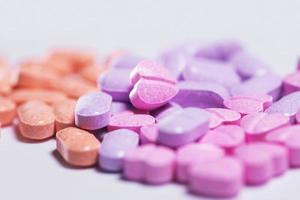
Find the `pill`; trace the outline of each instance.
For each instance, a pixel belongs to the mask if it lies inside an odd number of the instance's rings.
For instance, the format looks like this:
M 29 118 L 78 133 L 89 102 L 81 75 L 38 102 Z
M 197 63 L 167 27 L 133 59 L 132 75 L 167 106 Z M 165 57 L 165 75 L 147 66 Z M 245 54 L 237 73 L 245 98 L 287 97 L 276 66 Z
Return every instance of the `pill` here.
M 242 161 L 244 166 L 245 172 L 245 180 L 246 184 L 253 185 L 263 184 L 264 183 L 268 181 L 273 175 L 273 169 L 272 158 L 269 153 L 265 152 L 264 150 L 258 149 L 250 144 L 246 145 L 243 145 L 239 147 L 237 147 L 234 151 L 234 156 Z
M 56 132 L 60 130 L 68 127 L 75 126 L 75 109 L 76 101 L 72 99 L 67 99 L 53 105 L 53 109 L 55 117 L 55 126 Z
M 111 68 L 126 69 L 133 69 L 143 58 L 139 56 L 128 53 L 121 53 L 121 55 L 117 56 L 111 60 L 110 65 Z
M 10 98 L 17 104 L 21 104 L 27 101 L 36 100 L 42 101 L 48 104 L 52 105 L 56 103 L 60 102 L 67 99 L 66 95 L 60 92 L 55 90 L 35 89 L 19 89 L 15 90 L 11 93 Z
M 206 135 L 205 135 L 200 139 L 200 143 L 206 143 L 215 145 L 221 147 L 225 149 L 228 154 L 232 153 L 234 149 L 243 144 L 244 144 L 245 140 L 245 134 L 244 130 L 240 127 L 236 125 L 222 125 L 213 130 L 208 131 Z
M 245 115 L 255 113 L 264 111 L 265 107 L 270 104 L 269 101 L 266 101 L 264 100 L 268 98 L 259 97 L 258 95 L 247 95 L 243 96 L 233 96 L 225 100 L 224 101 L 224 106 L 229 109 L 239 112 L 241 115 Z M 264 96 L 268 97 L 267 95 Z
M 291 125 L 293 126 L 288 126 L 282 127 L 278 129 L 272 131 L 266 134 L 265 139 L 265 141 L 270 142 L 278 143 L 280 144 L 284 144 L 288 136 L 295 133 L 300 132 L 300 125 Z
M 125 111 L 129 111 L 133 109 L 131 105 L 129 103 L 123 102 L 113 101 L 112 103 L 111 114 L 113 115 L 118 114 Z M 133 112 L 132 113 L 133 115 Z
M 12 92 L 13 88 L 16 84 L 18 82 L 19 74 L 19 70 L 18 66 L 9 66 L 11 67 L 5 66 L 1 67 L 0 65 L 0 94 L 3 95 L 7 95 Z
M 190 108 L 186 108 L 175 112 L 168 116 L 163 118 L 162 120 L 158 122 L 158 127 L 159 131 L 157 141 L 161 144 L 171 147 L 178 147 L 189 143 L 195 141 L 202 136 L 208 131 L 209 127 L 209 114 L 205 110 L 197 108 L 191 107 Z
M 235 71 L 234 68 L 226 63 L 205 59 L 198 59 L 197 61 L 188 65 L 185 69 L 183 73 L 183 76 L 184 80 L 191 81 L 207 81 L 216 82 L 225 86 L 226 87 L 230 87 L 240 83 L 240 79 L 238 75 Z
M 190 191 L 194 193 L 211 197 L 232 197 L 238 194 L 243 184 L 243 173 L 244 173 L 242 164 L 238 160 L 231 157 L 223 157 L 209 162 L 205 162 L 198 165 L 194 165 L 190 168 L 189 173 L 189 180 L 188 187 Z
M 291 167 L 295 168 L 299 168 L 300 166 L 300 136 L 299 132 L 293 132 L 293 134 L 288 134 L 285 140 L 285 141 L 284 145 L 288 148 L 289 154 L 289 162 Z
M 169 182 L 173 180 L 175 167 L 175 154 L 172 150 L 162 146 L 151 146 L 145 145 L 139 148 L 138 148 L 125 156 L 124 167 L 124 175 L 127 179 L 131 180 L 142 181 L 149 184 L 161 184 Z
M 139 137 L 137 133 L 133 131 L 126 129 L 119 129 L 108 133 L 104 135 L 99 152 L 99 165 L 103 170 L 113 172 L 118 172 L 122 170 L 123 168 L 123 160 L 125 155 L 136 148 L 137 148 L 139 141 Z
M 290 117 L 293 120 L 297 112 L 300 108 L 300 90 L 299 92 L 295 92 L 285 96 L 280 99 L 276 102 L 271 105 L 266 111 L 268 113 L 281 113 L 285 115 Z
M 242 52 L 237 53 L 230 59 L 230 63 L 233 64 L 238 73 L 244 80 L 247 79 L 258 76 L 260 76 L 264 75 L 270 70 L 268 65 L 258 58 L 252 55 L 245 51 L 240 51 Z
M 299 82 L 300 76 L 300 72 L 296 72 L 289 74 L 284 78 L 283 83 L 283 91 L 284 95 L 286 95 L 300 90 L 300 80 Z
M 215 128 L 222 124 L 237 124 L 241 118 L 241 114 L 233 110 L 222 108 L 210 108 L 206 109 L 210 114 L 210 120 L 209 118 L 210 124 L 209 123 L 210 129 Z
M 25 103 L 18 107 L 17 111 L 17 115 L 19 120 L 19 129 L 22 136 L 29 139 L 36 140 L 43 140 L 49 138 L 53 136 L 55 132 L 55 117 L 52 108 L 43 102 L 41 101 L 29 101 Z
M 112 97 L 109 95 L 103 92 L 92 92 L 84 95 L 79 98 L 76 103 L 75 110 L 75 125 L 83 129 L 92 130 L 94 130 L 99 129 L 107 126 L 109 123 L 111 113 L 110 113 L 112 101 Z
M 218 159 L 224 156 L 224 150 L 216 146 L 209 144 L 199 144 L 191 143 L 179 148 L 177 151 L 176 158 L 176 177 L 177 181 L 184 183 L 187 182 L 188 178 L 188 168 L 196 163 L 205 162 L 203 163 L 208 162 L 213 160 Z
M 141 127 L 149 125 L 153 125 L 155 122 L 155 120 L 151 115 L 143 114 L 119 114 L 111 117 L 107 128 L 109 132 L 110 131 L 111 131 L 123 128 L 128 129 L 129 129 L 138 133 L 140 132 Z
M 140 139 L 142 144 L 155 143 L 156 143 L 158 134 L 158 127 L 155 125 L 149 125 L 141 127 L 140 132 Z
M 170 115 L 173 112 L 181 109 L 181 108 L 178 104 L 174 103 L 170 102 L 172 103 L 169 103 L 151 112 L 151 115 L 155 117 L 156 121 L 159 121 L 160 120 L 166 116 Z
M 289 119 L 290 118 L 280 113 L 270 113 L 272 114 L 264 113 L 254 113 L 245 116 L 241 119 L 240 126 L 245 130 L 248 142 L 249 141 L 255 141 L 264 140 L 265 135 L 269 132 L 271 131 L 287 125 L 290 123 Z
M 73 72 L 74 69 L 73 68 L 72 63 L 65 59 L 60 59 L 48 57 L 43 60 L 42 60 L 40 64 L 44 66 L 46 68 L 48 68 L 52 69 L 60 75 L 62 75 L 63 76 Z
M 233 96 L 242 95 L 254 95 L 252 94 L 258 95 L 263 94 L 267 94 L 273 97 L 274 101 L 280 98 L 282 89 L 282 81 L 280 77 L 271 73 L 267 73 L 267 74 L 260 76 L 254 77 L 230 88 L 230 92 Z
M 178 83 L 179 91 L 177 95 L 172 99 L 172 102 L 176 103 L 181 106 L 184 107 L 191 107 L 208 108 L 223 107 L 223 100 L 229 98 L 229 94 L 226 88 L 223 86 L 217 83 L 209 82 L 198 82 L 186 81 L 182 81 Z
M 97 83 L 98 78 L 103 72 L 107 70 L 107 66 L 106 65 L 102 63 L 103 64 L 97 65 L 88 66 L 84 68 L 80 71 L 80 75 L 85 79 L 89 81 L 94 84 Z
M 144 61 L 139 62 L 131 72 L 130 74 L 130 78 L 132 85 L 136 84 L 140 79 L 146 79 L 162 81 L 167 82 L 172 84 L 176 84 L 177 81 L 175 80 L 167 69 L 158 63 L 154 61 L 146 60 L 142 60 Z
M 161 81 L 144 79 L 140 79 L 134 86 L 129 95 L 130 100 L 133 106 L 138 109 L 143 110 L 153 110 L 162 106 L 168 103 L 177 94 L 178 90 L 177 86 L 176 85 Z
M 298 124 L 300 123 L 300 110 L 298 110 L 295 117 L 297 125 Z
M 16 115 L 16 104 L 12 101 L 9 99 L 4 97 L 0 97 L 0 123 L 2 127 L 7 125 L 11 124 L 13 120 Z
M 56 133 L 56 146 L 57 150 L 65 161 L 69 164 L 73 166 L 80 167 L 86 167 L 95 165 L 97 162 L 98 154 L 100 143 L 94 135 L 86 131 L 73 127 L 69 127 L 64 129 L 63 129 Z
M 129 102 L 129 94 L 132 87 L 129 76 L 131 70 L 126 68 L 116 69 L 112 68 L 106 72 L 101 75 L 98 82 L 98 85 L 100 85 L 103 92 L 105 92 L 111 95 L 114 101 L 120 101 Z

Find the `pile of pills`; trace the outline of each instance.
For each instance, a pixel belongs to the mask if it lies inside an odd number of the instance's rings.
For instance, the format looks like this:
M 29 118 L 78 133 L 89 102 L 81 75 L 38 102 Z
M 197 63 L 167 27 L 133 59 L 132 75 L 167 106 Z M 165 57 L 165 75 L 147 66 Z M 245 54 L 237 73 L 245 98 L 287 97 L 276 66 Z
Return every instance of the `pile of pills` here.
M 282 78 L 275 74 L 265 63 L 248 52 L 239 43 L 232 41 L 223 41 L 207 44 L 190 43 L 178 46 L 161 53 L 154 59 L 145 59 L 125 51 L 115 51 L 100 62 L 96 62 L 95 55 L 87 51 L 61 49 L 55 50 L 43 57 L 35 59 L 31 58 L 20 61 L 17 66 L 10 66 L 4 59 L 0 59 L 0 126 L 15 125 L 20 135 L 26 139 L 44 142 L 52 138 L 56 138 L 57 150 L 65 162 L 76 167 L 98 167 L 105 172 L 120 173 L 122 177 L 130 181 L 135 181 L 151 184 L 161 184 L 176 181 L 186 186 L 188 191 L 199 195 L 215 197 L 231 197 L 237 195 L 244 185 L 260 185 L 284 173 L 290 168 L 300 167 L 300 124 L 300 86 L 300 71 L 296 71 Z

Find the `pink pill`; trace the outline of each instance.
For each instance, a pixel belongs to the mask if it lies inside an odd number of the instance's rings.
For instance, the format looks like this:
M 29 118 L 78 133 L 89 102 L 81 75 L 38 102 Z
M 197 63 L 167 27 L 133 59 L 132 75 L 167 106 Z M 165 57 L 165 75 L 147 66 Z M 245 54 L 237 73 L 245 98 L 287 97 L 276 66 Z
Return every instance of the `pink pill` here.
M 254 185 L 261 184 L 266 182 L 272 177 L 273 173 L 273 166 L 272 159 L 269 153 L 266 152 L 262 150 L 258 149 L 254 146 L 250 144 L 248 145 L 244 145 L 237 148 L 234 152 L 235 157 L 240 159 L 243 162 L 245 170 L 245 182 L 250 185 Z
M 243 115 L 260 112 L 262 111 L 270 105 L 272 101 L 272 97 L 268 95 L 248 95 L 246 96 L 234 96 L 228 99 L 224 100 L 224 106 L 228 108 L 229 109 L 236 111 Z
M 189 188 L 191 192 L 196 193 L 202 195 L 213 197 L 230 197 L 234 196 L 238 194 L 243 184 L 243 167 L 240 161 L 231 157 L 223 157 L 216 160 L 202 163 L 198 165 L 193 165 L 189 170 Z
M 289 124 L 289 117 L 286 116 L 280 113 L 274 113 L 270 114 L 266 113 L 252 113 L 254 114 L 250 114 L 243 117 L 240 123 L 241 127 L 246 131 L 247 140 L 250 141 L 254 141 L 263 140 L 266 134 L 267 133 L 278 128 L 285 126 Z
M 172 77 L 171 73 L 164 67 L 158 63 L 153 61 L 145 60 L 140 62 L 139 62 L 133 70 L 130 75 L 131 82 L 133 85 L 137 83 L 141 78 L 146 79 L 162 81 L 171 83 L 172 84 L 176 84 L 176 79 Z
M 295 120 L 296 118 L 296 123 L 299 124 L 300 122 L 300 110 L 296 113 Z
M 143 110 L 153 110 L 162 106 L 166 104 L 178 93 L 178 89 L 176 85 L 161 81 L 144 79 L 140 79 L 134 86 L 129 95 L 131 103 L 135 108 Z
M 141 127 L 140 131 L 140 135 L 141 143 L 144 144 L 152 143 L 156 143 L 158 135 L 158 129 L 156 125 L 147 125 L 149 126 L 145 126 Z
M 237 111 L 221 108 L 210 108 L 206 109 L 210 114 L 210 123 L 209 125 L 211 129 L 216 127 L 222 124 L 237 124 L 241 117 L 240 113 L 236 112 Z
M 288 135 L 285 141 L 285 145 L 288 149 L 289 153 L 289 162 L 291 167 L 300 167 L 300 132 L 295 132 L 292 134 Z
M 300 90 L 300 72 L 298 71 L 296 72 L 295 72 L 291 74 L 289 74 L 284 78 L 283 83 L 283 89 L 284 95 L 291 94 L 289 93 L 295 92 Z
M 209 143 L 221 147 L 225 149 L 227 153 L 231 153 L 235 148 L 241 145 L 245 142 L 245 135 L 244 130 L 240 127 L 236 125 L 223 125 L 213 130 L 210 130 L 201 140 L 200 138 L 200 143 Z
M 193 143 L 182 147 L 178 149 L 176 157 L 176 177 L 179 182 L 187 182 L 188 178 L 188 170 L 189 166 L 194 165 L 194 163 L 206 162 L 217 159 L 221 158 L 224 154 L 224 150 L 216 146 L 209 144 L 197 144 Z
M 132 130 L 139 133 L 142 126 L 152 125 L 155 123 L 155 119 L 150 115 L 144 114 L 118 114 L 111 117 L 107 128 L 109 132 L 114 130 L 123 128 Z
M 294 126 L 289 126 L 283 127 L 279 129 L 269 132 L 265 137 L 265 139 L 266 141 L 280 144 L 284 144 L 289 135 L 291 135 L 295 133 L 300 132 L 300 125 L 292 125 Z
M 162 184 L 173 180 L 175 165 L 175 154 L 172 150 L 165 147 L 159 146 L 149 145 L 145 145 L 140 147 L 125 156 L 123 175 L 129 180 L 142 181 L 149 184 Z

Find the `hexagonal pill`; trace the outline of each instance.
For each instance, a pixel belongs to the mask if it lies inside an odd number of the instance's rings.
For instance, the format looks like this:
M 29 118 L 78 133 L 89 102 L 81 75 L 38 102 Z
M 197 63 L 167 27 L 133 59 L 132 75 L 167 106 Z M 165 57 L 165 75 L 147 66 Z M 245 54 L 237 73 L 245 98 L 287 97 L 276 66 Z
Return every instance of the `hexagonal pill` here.
M 240 122 L 240 126 L 245 130 L 248 142 L 249 141 L 253 141 L 264 140 L 264 138 L 268 132 L 272 131 L 281 127 L 288 125 L 290 122 L 288 117 L 280 113 L 270 113 L 272 114 L 264 113 L 255 113 L 244 116 Z
M 222 108 L 210 108 L 206 109 L 210 114 L 210 129 L 215 128 L 222 124 L 237 124 L 241 118 L 241 114 L 233 110 Z
M 157 80 L 167 82 L 172 84 L 176 84 L 177 81 L 176 80 L 170 73 L 167 68 L 154 61 L 146 60 L 139 62 L 131 72 L 130 74 L 130 78 L 131 82 L 133 85 L 137 83 L 139 80 L 143 78 L 144 79 Z
M 110 66 L 111 68 L 124 69 L 133 69 L 143 58 L 139 56 L 130 54 L 128 53 L 123 53 L 123 54 L 118 56 L 111 61 Z
M 156 143 L 158 135 L 158 127 L 155 125 L 147 125 L 149 126 L 145 126 L 141 127 L 140 131 L 140 135 L 141 143 L 144 144 L 152 143 Z
M 194 165 L 190 167 L 189 172 L 189 178 L 188 182 L 189 182 L 188 186 L 190 191 L 194 193 L 211 197 L 232 197 L 238 194 L 243 184 L 243 175 L 244 171 L 241 162 L 237 159 L 230 157 L 226 156 L 212 161 Z
M 267 106 L 269 106 L 272 101 L 272 97 L 268 95 L 246 95 L 242 96 L 233 96 L 223 101 L 225 107 L 232 110 L 236 111 L 243 115 L 255 113 L 263 111 L 266 107 Z
M 131 71 L 130 69 L 116 69 L 112 68 L 101 75 L 97 83 L 101 86 L 101 90 L 111 95 L 114 101 L 129 101 L 129 94 L 132 87 L 129 76 Z
M 210 161 L 218 159 L 225 155 L 225 152 L 220 148 L 214 145 L 208 144 L 198 144 L 193 143 L 185 145 L 177 150 L 176 159 L 176 179 L 180 182 L 187 182 L 188 178 L 188 168 L 196 163 L 205 162 L 203 163 Z
M 237 53 L 230 59 L 230 63 L 233 64 L 236 69 L 238 73 L 242 78 L 243 79 L 247 79 L 252 77 L 261 76 L 265 74 L 270 70 L 268 66 L 261 60 L 254 56 L 244 51 Z
M 267 182 L 273 175 L 273 166 L 272 159 L 271 155 L 267 152 L 263 150 L 259 149 L 258 149 L 253 145 L 249 144 L 247 145 L 243 145 L 235 149 L 234 154 L 234 156 L 242 161 L 244 165 L 245 171 L 245 178 L 246 184 L 253 185 L 261 184 Z
M 274 101 L 281 97 L 282 83 L 282 81 L 280 77 L 276 75 L 269 73 L 266 74 L 262 76 L 260 76 L 254 77 L 230 88 L 230 91 L 233 96 L 240 95 L 254 95 L 267 94 L 273 97 Z
M 209 127 L 209 114 L 204 110 L 198 108 L 194 108 L 186 108 L 175 112 L 168 116 L 163 118 L 158 124 L 159 132 L 157 140 L 161 144 L 172 147 L 178 147 L 194 141 L 198 139 L 208 131 Z
M 1 126 L 5 126 L 11 124 L 13 120 L 16 115 L 16 105 L 13 101 L 8 98 L 0 97 L 0 122 Z
M 66 100 L 56 103 L 53 107 L 55 118 L 55 127 L 56 131 L 75 125 L 75 109 L 76 101 L 72 99 L 66 99 Z
M 152 111 L 151 114 L 151 115 L 155 117 L 156 121 L 158 121 L 165 117 L 166 116 L 167 116 L 175 111 L 181 110 L 183 108 L 177 104 L 172 102 L 170 103 L 169 103 L 157 109 Z
M 283 97 L 279 100 L 271 105 L 266 111 L 268 113 L 281 113 L 285 115 L 290 117 L 293 120 L 297 112 L 300 108 L 300 90 L 299 92 L 295 92 L 290 94 Z
M 299 82 L 300 76 L 300 72 L 296 71 L 298 72 L 296 72 L 289 74 L 284 78 L 283 83 L 283 91 L 284 95 L 291 94 L 289 93 L 295 92 L 300 90 L 300 80 Z
M 202 137 L 199 142 L 202 143 L 206 143 L 215 145 L 224 148 L 227 152 L 228 153 L 232 153 L 233 150 L 239 146 L 245 143 L 245 134 L 244 130 L 240 127 L 236 125 L 223 125 L 221 126 L 216 128 L 216 129 L 208 131 L 207 134 Z
M 29 139 L 36 140 L 43 140 L 52 137 L 55 133 L 55 117 L 52 108 L 43 102 L 41 101 L 29 101 L 25 103 L 18 107 L 17 111 L 17 115 L 19 119 L 19 129 L 22 136 Z
M 79 128 L 90 130 L 94 130 L 102 128 L 108 125 L 109 123 L 112 98 L 111 96 L 103 92 L 94 92 L 83 95 L 77 101 L 75 108 L 75 122 L 76 126 L 81 127 Z
M 96 137 L 88 132 L 74 127 L 68 127 L 57 132 L 56 137 L 56 145 L 57 150 L 66 162 L 73 166 L 84 167 L 95 165 L 97 163 L 97 159 L 100 143 Z
M 197 62 L 193 62 L 193 63 L 187 66 L 183 73 L 183 76 L 184 80 L 191 81 L 207 81 L 216 82 L 226 87 L 230 87 L 232 86 L 240 83 L 240 79 L 238 75 L 236 73 L 233 67 L 225 63 L 206 59 L 198 59 Z
M 155 123 L 155 119 L 150 115 L 144 114 L 119 114 L 111 117 L 107 128 L 108 128 L 109 131 L 111 131 L 123 128 L 128 129 L 129 129 L 138 133 L 140 132 L 141 127 L 149 125 L 153 125 Z
M 229 94 L 226 88 L 223 86 L 219 84 L 211 82 L 198 82 L 186 81 L 182 81 L 178 83 L 179 91 L 177 95 L 172 99 L 172 102 L 176 103 L 181 106 L 184 107 L 193 107 L 206 108 L 219 107 L 223 107 L 223 100 L 229 98 Z
M 123 168 L 123 160 L 125 155 L 136 148 L 137 148 L 139 141 L 139 137 L 137 133 L 133 131 L 126 129 L 119 129 L 108 133 L 104 135 L 99 152 L 99 165 L 102 169 L 106 171 L 117 172 L 122 170 Z
M 134 86 L 129 95 L 130 100 L 133 106 L 138 109 L 143 110 L 153 110 L 158 108 L 166 104 L 178 93 L 178 89 L 176 85 L 172 84 L 162 81 L 144 79 L 140 79 Z

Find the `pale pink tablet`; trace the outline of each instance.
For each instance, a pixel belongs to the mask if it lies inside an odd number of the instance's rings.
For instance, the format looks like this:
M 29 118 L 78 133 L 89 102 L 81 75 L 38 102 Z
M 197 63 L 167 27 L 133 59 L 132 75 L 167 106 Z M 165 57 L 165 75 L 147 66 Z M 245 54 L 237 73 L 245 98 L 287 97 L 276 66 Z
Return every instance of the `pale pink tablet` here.
M 111 117 L 107 128 L 109 132 L 114 130 L 123 128 L 132 130 L 139 133 L 141 127 L 149 125 L 153 125 L 155 122 L 155 118 L 150 115 L 144 114 L 118 114 Z
M 210 114 L 210 123 L 209 125 L 211 129 L 215 128 L 222 124 L 237 124 L 239 121 L 241 117 L 240 113 L 237 112 L 233 110 L 222 108 L 210 108 L 206 109 Z
M 213 197 L 232 197 L 238 194 L 243 184 L 243 177 L 244 171 L 241 162 L 237 159 L 230 157 L 223 157 L 215 160 L 194 165 L 189 169 L 189 178 L 188 182 L 189 182 L 188 186 L 190 191 L 194 193 L 206 196 Z
M 224 106 L 229 109 L 236 111 L 243 115 L 255 113 L 264 111 L 268 106 L 269 107 L 272 101 L 272 97 L 268 95 L 248 95 L 246 96 L 234 96 L 228 99 L 224 100 Z
M 245 130 L 247 139 L 249 141 L 260 141 L 264 139 L 265 135 L 269 132 L 287 125 L 290 123 L 289 117 L 284 115 L 280 113 L 265 113 L 261 112 L 259 113 L 255 113 L 244 116 L 241 120 L 240 125 Z
M 182 182 L 187 182 L 188 178 L 188 168 L 191 166 L 195 165 L 196 162 L 200 165 L 201 162 L 206 162 L 217 159 L 225 155 L 224 150 L 214 145 L 208 144 L 200 144 L 192 143 L 182 147 L 177 150 L 176 161 L 176 177 L 177 181 Z
M 298 168 L 300 167 L 300 132 L 295 132 L 292 134 L 288 135 L 285 141 L 285 145 L 288 149 L 289 153 L 289 162 L 291 167 Z
M 149 126 L 145 126 L 141 127 L 140 132 L 140 139 L 142 144 L 155 143 L 156 143 L 158 135 L 158 127 L 155 125 L 147 125 Z
M 295 119 L 296 117 L 296 123 L 299 124 L 300 122 L 300 109 L 296 114 Z
M 263 184 L 264 183 L 268 181 L 273 175 L 273 167 L 272 158 L 269 153 L 262 150 L 258 149 L 254 146 L 250 144 L 248 145 L 244 145 L 237 148 L 234 152 L 234 156 L 242 161 L 245 169 L 245 180 L 246 184 L 253 185 Z
M 275 143 L 284 144 L 289 135 L 300 132 L 300 125 L 291 125 L 293 126 L 289 126 L 283 127 L 279 129 L 269 132 L 265 137 L 265 141 L 271 142 Z
M 207 143 L 215 145 L 224 148 L 229 155 L 235 148 L 245 143 L 245 133 L 243 129 L 239 126 L 235 125 L 223 125 L 213 130 L 210 130 L 206 135 L 201 138 L 199 142 L 202 143 Z

